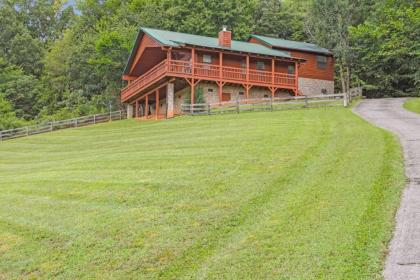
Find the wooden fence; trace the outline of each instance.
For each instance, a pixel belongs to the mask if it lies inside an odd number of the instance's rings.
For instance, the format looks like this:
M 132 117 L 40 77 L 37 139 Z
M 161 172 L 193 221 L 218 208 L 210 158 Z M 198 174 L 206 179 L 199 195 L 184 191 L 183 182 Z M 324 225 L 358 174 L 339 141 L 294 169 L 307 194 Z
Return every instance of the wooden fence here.
M 362 96 L 363 90 L 362 92 L 362 87 L 354 87 L 356 88 L 351 88 L 349 89 L 349 93 L 348 95 L 352 98 L 361 98 Z
M 362 88 L 354 88 L 349 91 L 349 94 L 335 94 L 312 96 L 281 97 L 252 99 L 243 99 L 234 101 L 200 104 L 182 104 L 182 113 L 190 115 L 206 115 L 230 113 L 237 113 L 251 111 L 270 111 L 291 109 L 308 108 L 334 106 L 342 106 L 346 104 L 345 99 L 361 97 L 362 95 Z
M 182 110 L 184 114 L 195 115 L 206 115 L 229 113 L 237 113 L 249 111 L 268 111 L 305 108 L 328 106 L 343 106 L 343 101 L 362 96 L 362 88 L 351 88 L 348 94 L 337 94 L 313 96 L 302 96 L 282 98 L 274 98 L 246 99 L 234 101 L 205 104 L 182 104 Z M 24 127 L 0 131 L 0 141 L 43 133 L 50 132 L 61 129 L 91 125 L 108 121 L 125 119 L 127 115 L 125 111 L 116 111 L 108 113 L 99 114 L 64 120 L 48 122 L 31 126 Z
M 57 121 L 47 122 L 31 126 L 24 127 L 6 130 L 0 131 L 0 141 L 11 139 L 15 138 L 28 136 L 43 133 L 50 132 L 61 129 L 91 125 L 98 123 L 106 122 L 114 120 L 120 120 L 126 118 L 126 111 L 115 111 L 107 113 L 98 114 L 70 119 Z

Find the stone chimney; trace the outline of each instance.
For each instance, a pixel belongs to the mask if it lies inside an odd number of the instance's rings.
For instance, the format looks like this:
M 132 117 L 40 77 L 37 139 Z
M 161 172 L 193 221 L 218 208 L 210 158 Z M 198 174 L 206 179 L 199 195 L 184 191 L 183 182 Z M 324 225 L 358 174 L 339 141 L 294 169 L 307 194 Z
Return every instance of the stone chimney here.
M 226 26 L 223 26 L 223 28 L 219 33 L 218 37 L 219 41 L 219 46 L 224 47 L 230 48 L 231 46 L 231 31 L 228 31 Z

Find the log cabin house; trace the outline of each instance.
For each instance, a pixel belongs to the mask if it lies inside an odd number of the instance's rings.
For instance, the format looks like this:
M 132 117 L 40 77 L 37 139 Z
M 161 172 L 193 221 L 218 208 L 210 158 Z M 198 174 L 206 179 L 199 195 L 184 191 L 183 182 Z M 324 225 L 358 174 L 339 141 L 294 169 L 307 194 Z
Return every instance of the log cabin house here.
M 195 103 L 195 92 L 198 86 L 202 87 L 203 97 L 207 103 L 217 103 L 226 101 L 302 95 L 313 95 L 333 93 L 334 89 L 334 63 L 332 54 L 328 50 L 312 44 L 285 40 L 256 35 L 251 35 L 247 42 L 232 40 L 231 32 L 224 27 L 217 38 L 146 28 L 141 28 L 137 37 L 123 74 L 122 79 L 128 82 L 127 86 L 121 90 L 121 102 L 127 104 L 128 119 L 134 115 L 137 118 L 170 118 L 177 114 L 181 114 L 182 102 L 188 102 Z

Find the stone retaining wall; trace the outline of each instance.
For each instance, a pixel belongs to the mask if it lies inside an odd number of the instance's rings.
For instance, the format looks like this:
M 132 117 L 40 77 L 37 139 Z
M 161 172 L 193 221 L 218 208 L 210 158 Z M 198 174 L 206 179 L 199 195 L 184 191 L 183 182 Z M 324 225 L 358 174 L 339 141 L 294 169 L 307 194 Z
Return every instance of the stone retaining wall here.
M 334 81 L 316 79 L 302 78 L 301 77 L 298 79 L 298 83 L 299 91 L 304 95 L 311 96 L 311 95 L 332 94 L 334 93 Z

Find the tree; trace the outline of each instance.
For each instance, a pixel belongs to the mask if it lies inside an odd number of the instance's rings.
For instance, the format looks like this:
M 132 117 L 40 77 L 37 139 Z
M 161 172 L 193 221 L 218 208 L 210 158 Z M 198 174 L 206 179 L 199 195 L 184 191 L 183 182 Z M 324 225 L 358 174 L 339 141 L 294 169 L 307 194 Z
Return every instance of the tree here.
M 312 2 L 306 25 L 306 29 L 309 36 L 312 41 L 322 46 L 332 50 L 336 59 L 336 64 L 338 71 L 342 92 L 348 92 L 350 86 L 351 76 L 351 70 L 353 58 L 353 54 L 350 47 L 350 39 L 349 28 L 362 22 L 368 14 L 360 12 L 364 10 L 370 8 L 372 4 L 370 0 L 317 0 Z
M 420 20 L 420 9 L 416 7 L 414 2 L 406 1 L 387 1 L 384 5 L 378 6 L 373 16 L 364 23 L 356 27 L 349 28 L 352 37 L 355 55 L 355 63 L 354 71 L 357 79 L 361 81 L 371 96 L 381 96 L 385 95 L 392 96 L 420 95 Z
M 32 37 L 37 39 L 44 44 L 48 44 L 60 38 L 64 29 L 70 28 L 74 15 L 72 6 L 64 6 L 67 1 L 61 0 L 14 0 L 13 5 L 15 12 L 18 16 L 20 20 L 26 27 L 29 31 Z
M 35 118 L 39 114 L 38 98 L 42 90 L 40 84 L 34 76 L 25 74 L 23 70 L 15 65 L 11 65 L 0 58 L 0 94 L 10 102 L 18 117 L 28 120 Z
M 36 39 L 32 38 L 28 30 L 19 20 L 14 9 L 8 5 L 0 6 L 0 52 L 0 56 L 8 62 L 20 66 L 26 73 L 38 76 L 42 73 L 42 59 L 43 51 L 40 43 Z
M 174 31 L 190 33 L 208 36 L 216 36 L 224 24 L 232 31 L 234 39 L 247 39 L 253 28 L 252 23 L 253 21 L 252 14 L 255 9 L 256 2 L 247 0 L 156 0 L 154 1 L 147 1 L 141 4 L 142 8 L 139 17 L 141 20 L 140 24 Z
M 19 127 L 24 125 L 24 121 L 18 118 L 17 117 L 14 111 L 12 106 L 8 100 L 7 101 L 1 93 L 0 96 L 0 131 L 3 130 Z
M 261 0 L 257 2 L 257 6 L 254 13 L 254 20 L 255 20 L 253 33 L 293 40 L 307 40 L 307 37 L 304 31 L 304 19 L 307 12 L 308 0 L 293 1 L 273 0 Z

